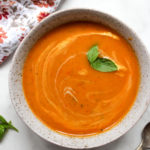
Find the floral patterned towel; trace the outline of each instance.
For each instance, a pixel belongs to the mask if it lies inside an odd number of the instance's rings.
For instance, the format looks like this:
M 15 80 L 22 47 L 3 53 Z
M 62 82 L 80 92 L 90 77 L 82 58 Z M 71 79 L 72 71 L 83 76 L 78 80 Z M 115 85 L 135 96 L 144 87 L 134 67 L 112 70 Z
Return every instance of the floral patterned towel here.
M 45 17 L 52 13 L 57 7 L 61 0 L 0 0 L 0 64 L 17 48 L 19 44 L 31 29 L 36 25 Z

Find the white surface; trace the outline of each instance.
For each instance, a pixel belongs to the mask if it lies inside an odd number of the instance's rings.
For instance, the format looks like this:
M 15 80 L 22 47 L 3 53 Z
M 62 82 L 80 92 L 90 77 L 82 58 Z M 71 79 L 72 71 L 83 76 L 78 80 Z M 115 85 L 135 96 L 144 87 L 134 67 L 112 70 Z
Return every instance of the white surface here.
M 93 0 L 63 0 L 62 4 L 59 10 L 71 8 L 83 7 L 86 8 L 94 8 L 101 11 L 108 13 L 116 17 L 124 22 L 134 30 L 141 38 L 149 51 L 150 53 L 150 18 L 149 20 L 150 14 L 150 0 Z M 2 142 L 0 144 L 0 150 L 57 150 L 65 150 L 65 148 L 61 148 L 46 142 L 40 138 L 27 128 L 17 115 L 13 108 L 13 107 L 9 98 L 8 83 L 8 74 L 12 58 L 9 58 L 9 60 L 0 66 L 0 114 L 4 116 L 9 120 L 12 120 L 14 125 L 20 130 L 19 134 L 13 131 L 9 131 Z M 140 134 L 142 129 L 146 123 L 150 121 L 150 105 L 149 108 L 139 122 L 137 123 L 135 127 L 131 129 L 128 133 L 116 141 L 103 147 L 96 149 L 99 150 L 135 150 L 140 141 Z

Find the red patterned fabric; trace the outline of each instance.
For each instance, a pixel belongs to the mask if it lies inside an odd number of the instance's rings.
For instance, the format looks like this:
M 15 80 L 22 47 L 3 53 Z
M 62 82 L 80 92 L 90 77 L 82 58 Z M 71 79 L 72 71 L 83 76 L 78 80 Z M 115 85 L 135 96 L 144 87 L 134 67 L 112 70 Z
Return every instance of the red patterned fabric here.
M 54 11 L 57 7 L 61 0 L 0 0 L 0 64 L 17 48 L 19 44 L 31 29 L 36 25 L 44 18 L 46 17 Z

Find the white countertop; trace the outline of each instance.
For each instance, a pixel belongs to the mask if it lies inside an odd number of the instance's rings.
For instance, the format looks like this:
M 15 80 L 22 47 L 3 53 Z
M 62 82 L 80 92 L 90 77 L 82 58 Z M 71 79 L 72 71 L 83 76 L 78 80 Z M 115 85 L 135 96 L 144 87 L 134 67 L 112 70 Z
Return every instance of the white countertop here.
M 72 8 L 94 8 L 101 11 L 108 13 L 116 17 L 124 22 L 134 30 L 139 36 L 143 41 L 150 53 L 150 0 L 62 0 L 62 3 L 58 10 L 62 10 Z M 61 148 L 52 144 L 48 143 L 34 134 L 31 130 L 27 128 L 17 115 L 12 105 L 9 97 L 8 84 L 8 74 L 10 67 L 11 62 L 13 57 L 10 57 L 7 62 L 6 62 L 0 66 L 0 114 L 4 116 L 9 120 L 12 120 L 13 124 L 19 129 L 19 134 L 13 131 L 9 131 L 6 135 L 4 139 L 0 144 L 0 150 L 65 150 L 65 148 Z M 129 132 L 119 139 L 110 144 L 100 148 L 97 148 L 97 150 L 135 150 L 140 141 L 140 137 L 141 131 L 146 123 L 150 121 L 150 105 L 148 110 L 136 125 Z

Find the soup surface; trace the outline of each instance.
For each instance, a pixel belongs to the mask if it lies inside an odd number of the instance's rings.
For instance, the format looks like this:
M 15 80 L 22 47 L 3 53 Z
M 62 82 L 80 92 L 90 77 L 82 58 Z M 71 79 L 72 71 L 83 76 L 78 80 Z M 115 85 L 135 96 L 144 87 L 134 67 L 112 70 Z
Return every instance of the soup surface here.
M 126 40 L 113 30 L 109 28 L 99 24 L 84 22 L 77 22 L 75 23 L 65 24 L 55 29 L 48 33 L 39 40 L 38 40 L 29 53 L 25 62 L 23 70 L 23 86 L 26 99 L 28 104 L 33 112 L 40 120 L 50 128 L 58 132 L 77 136 L 84 135 L 91 135 L 106 131 L 119 123 L 128 112 L 135 100 L 138 90 L 140 78 L 140 70 L 137 58 L 133 50 Z M 102 57 L 106 57 L 114 61 L 117 65 L 119 69 L 114 72 L 100 72 L 93 69 L 90 65 L 87 58 L 87 53 L 91 47 L 96 44 L 98 45 L 101 58 Z

